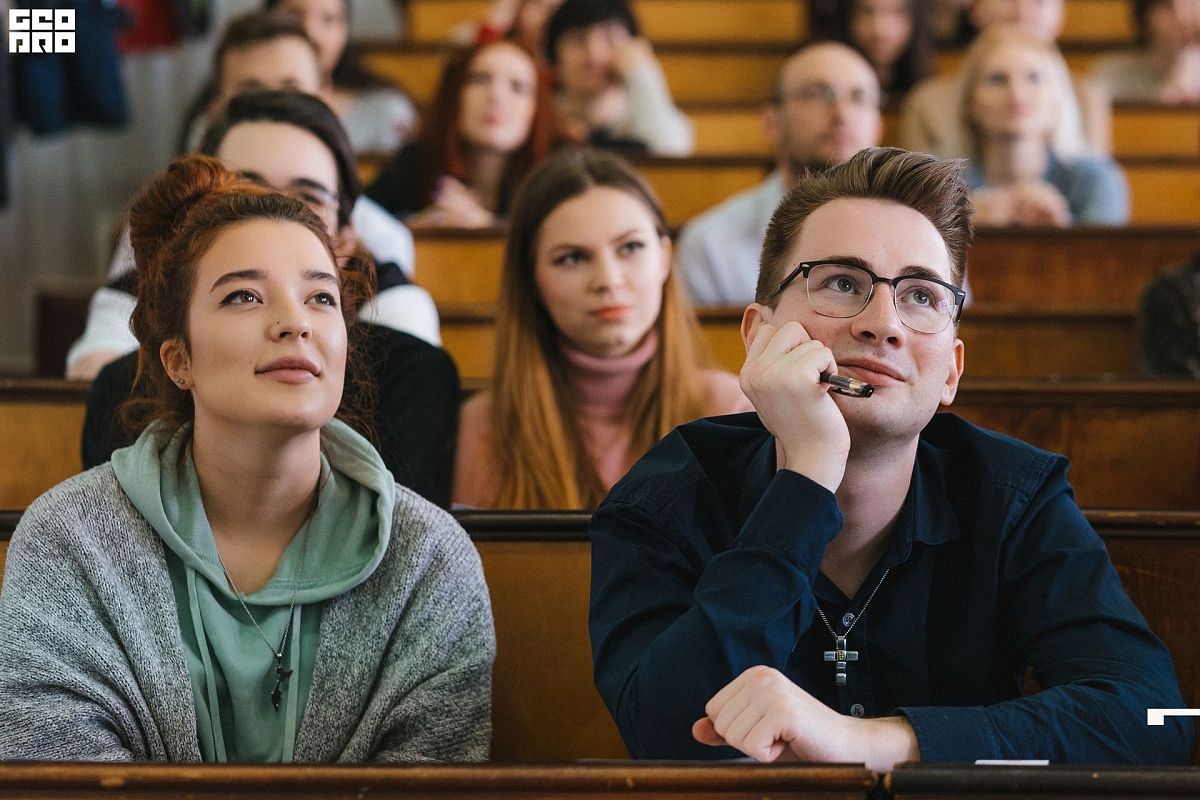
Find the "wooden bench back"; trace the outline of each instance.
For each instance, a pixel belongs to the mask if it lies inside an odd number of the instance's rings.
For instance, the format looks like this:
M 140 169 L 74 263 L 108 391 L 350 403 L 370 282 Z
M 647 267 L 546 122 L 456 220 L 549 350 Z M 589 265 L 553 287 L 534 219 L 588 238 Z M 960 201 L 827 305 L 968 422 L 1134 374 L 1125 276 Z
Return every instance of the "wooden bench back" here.
M 991 348 L 991 359 L 1009 358 L 1013 364 L 1049 361 L 1055 343 L 1070 347 L 1082 358 L 1088 350 L 1112 356 L 1106 346 L 1120 335 L 1119 324 L 1078 329 L 1068 316 L 1051 341 L 1038 340 L 1036 330 L 1012 317 L 994 324 L 989 335 L 974 334 L 964 325 L 963 334 L 968 340 L 967 375 L 951 410 L 975 422 L 1072 458 L 1071 479 L 1084 505 L 1129 508 L 1200 509 L 1200 382 L 1122 381 L 989 380 L 972 377 L 979 351 Z M 0 495 L 0 507 L 24 507 L 44 491 L 80 470 L 80 437 L 83 415 L 82 386 L 51 382 L 8 382 L 11 392 L 0 389 Z M 446 345 L 458 361 L 463 376 L 471 380 L 478 375 L 472 368 L 489 369 L 490 316 L 461 329 L 450 319 L 444 330 Z M 742 345 L 737 330 L 737 313 L 706 319 L 706 330 L 722 365 L 735 371 L 741 364 Z

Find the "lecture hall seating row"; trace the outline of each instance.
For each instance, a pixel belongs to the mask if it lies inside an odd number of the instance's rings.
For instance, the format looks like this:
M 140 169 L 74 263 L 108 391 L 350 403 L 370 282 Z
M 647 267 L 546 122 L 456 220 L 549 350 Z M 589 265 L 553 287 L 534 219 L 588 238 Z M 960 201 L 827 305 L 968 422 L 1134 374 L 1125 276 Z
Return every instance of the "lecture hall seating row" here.
M 974 302 L 984 304 L 1018 304 L 1030 310 L 1101 307 L 1134 311 L 1143 288 L 1163 267 L 1183 263 L 1200 251 L 1200 229 L 1194 225 L 1174 227 L 1036 229 L 1022 228 L 979 230 L 968 254 L 968 278 Z M 415 231 L 415 282 L 429 291 L 439 307 L 494 303 L 498 295 L 505 240 L 504 230 L 439 229 Z
M 959 333 L 966 344 L 968 378 L 973 379 L 1128 379 L 1136 374 L 1134 351 L 1134 313 L 1124 308 L 1092 306 L 1081 308 L 1030 309 L 1016 304 L 971 307 L 965 314 Z M 491 305 L 442 306 L 440 313 L 443 346 L 452 355 L 463 378 L 479 381 L 491 379 L 495 339 L 495 311 Z M 700 309 L 700 325 L 718 367 L 738 373 L 744 361 L 744 348 L 740 333 L 743 307 Z
M 634 0 L 632 5 L 646 36 L 657 45 L 671 43 L 789 44 L 801 41 L 807 34 L 808 7 L 804 0 Z M 1133 43 L 1134 29 L 1129 0 L 1066 0 L 1062 42 L 1114 45 Z M 407 41 L 438 44 L 451 43 L 458 28 L 485 18 L 492 4 L 491 0 L 408 0 Z
M 971 379 L 968 371 L 951 410 L 975 422 L 1067 456 L 1072 460 L 1071 479 L 1081 504 L 1140 509 L 1167 508 L 1200 510 L 1200 381 L 1080 381 Z M 80 471 L 80 435 L 86 386 L 59 381 L 10 379 L 0 381 L 0 456 L 0 507 L 23 507 L 58 482 Z M 487 384 L 468 379 L 468 392 Z
M 684 158 L 641 157 L 630 159 L 637 169 L 657 191 L 670 226 L 679 226 L 738 192 L 760 183 L 771 168 L 770 160 L 762 156 L 692 156 Z M 1172 157 L 1130 157 L 1119 160 L 1129 185 L 1131 200 L 1131 224 L 1135 226 L 1194 225 L 1200 218 L 1200 159 Z M 386 153 L 361 156 L 359 163 L 361 176 L 368 184 L 386 160 Z
M 1200 158 L 1200 108 L 1193 106 L 1168 107 L 1148 104 L 1120 104 L 1113 108 L 1112 126 L 1113 154 L 1119 158 L 1164 158 L 1193 159 Z M 695 133 L 695 156 L 773 156 L 770 147 L 763 134 L 760 102 L 740 103 L 705 103 L 684 105 L 683 110 L 693 122 Z M 896 140 L 899 123 L 899 112 L 890 109 L 884 113 L 884 145 L 899 144 Z
M 656 46 L 655 52 L 665 74 L 674 101 L 685 109 L 694 104 L 731 103 L 749 104 L 762 102 L 768 98 L 774 77 L 793 46 L 788 44 L 761 44 L 749 45 L 726 42 L 710 43 L 664 43 Z M 362 46 L 365 62 L 372 70 L 404 87 L 419 107 L 427 107 L 434 97 L 443 62 L 452 49 L 449 45 L 424 43 L 364 42 Z M 1096 60 L 1112 50 L 1092 45 L 1064 46 L 1063 53 L 1069 66 L 1074 74 L 1087 74 Z M 953 75 L 963 60 L 962 51 L 944 51 L 936 55 L 935 69 L 938 74 Z
M 493 695 L 493 758 L 501 762 L 624 758 L 628 755 L 592 682 L 587 623 L 590 552 L 586 532 L 589 516 L 582 512 L 457 512 L 458 517 L 479 548 L 492 599 L 498 643 Z M 1200 702 L 1200 619 L 1193 612 L 1194 565 L 1200 555 L 1200 513 L 1108 511 L 1086 511 L 1090 523 L 1103 538 L 1127 591 L 1173 654 L 1184 700 L 1191 707 Z M 20 512 L 0 512 L 0 567 L 2 571 L 9 536 Z
M 967 309 L 965 331 L 970 343 L 970 374 L 980 377 L 1042 377 L 1133 376 L 1133 314 L 1144 286 L 1161 268 L 1182 263 L 1200 250 L 1200 229 L 1194 226 L 1168 227 L 980 230 L 970 251 L 969 277 L 975 305 Z M 416 282 L 431 293 L 449 329 L 472 324 L 480 315 L 469 307 L 491 305 L 497 298 L 504 241 L 504 231 L 446 229 L 416 231 Z M 46 377 L 63 375 L 66 351 L 82 331 L 91 291 L 90 287 L 43 287 L 37 301 L 37 374 Z M 488 375 L 490 354 L 467 351 L 464 369 L 471 378 Z M 740 366 L 740 346 L 721 356 L 721 363 L 732 370 Z M 705 312 L 711 328 L 738 312 Z M 1007 335 L 998 337 L 991 334 L 1003 325 Z

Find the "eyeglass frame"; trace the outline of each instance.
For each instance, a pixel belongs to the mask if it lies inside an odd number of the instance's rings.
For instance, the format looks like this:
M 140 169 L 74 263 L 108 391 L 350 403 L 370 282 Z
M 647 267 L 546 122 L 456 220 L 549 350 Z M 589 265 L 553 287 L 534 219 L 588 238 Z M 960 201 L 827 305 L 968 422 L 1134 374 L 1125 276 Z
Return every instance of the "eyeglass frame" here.
M 823 259 L 802 262 L 794 268 L 769 297 L 769 301 L 774 301 L 802 273 L 805 280 L 805 296 L 811 308 L 812 302 L 808 292 L 807 282 L 810 271 L 818 266 L 831 265 L 844 266 L 859 270 L 867 274 L 871 281 L 871 286 L 861 309 L 854 314 L 846 317 L 838 317 L 823 313 L 813 308 L 814 313 L 833 319 L 851 319 L 862 313 L 873 299 L 876 284 L 881 283 L 889 284 L 892 288 L 892 303 L 896 311 L 898 320 L 908 329 L 916 333 L 933 335 L 960 321 L 966 294 L 964 290 L 938 278 L 923 274 L 903 274 L 893 278 L 885 278 L 878 275 L 868 267 L 851 259 Z M 955 310 L 945 325 L 937 331 L 920 331 L 904 321 L 896 304 L 897 298 L 896 290 L 899 281 L 914 279 L 930 281 L 949 289 L 955 298 Z
M 837 89 L 822 81 L 809 84 L 789 92 L 778 91 L 773 93 L 770 99 L 773 105 L 782 106 L 791 101 L 818 104 L 827 107 L 831 107 L 837 104 L 841 98 L 847 98 L 854 106 L 869 107 L 878 110 L 882 104 L 882 92 L 871 96 L 869 92 L 859 94 L 859 88 L 855 88 L 848 94 L 839 94 Z

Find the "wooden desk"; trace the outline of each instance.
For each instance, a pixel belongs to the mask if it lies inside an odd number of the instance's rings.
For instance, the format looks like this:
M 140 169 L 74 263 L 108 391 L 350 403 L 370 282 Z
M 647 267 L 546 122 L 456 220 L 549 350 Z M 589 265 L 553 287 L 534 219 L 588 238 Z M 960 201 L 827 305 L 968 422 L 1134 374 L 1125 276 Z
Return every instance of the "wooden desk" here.
M 1156 799 L 1200 796 L 1200 767 L 1160 768 L 1085 767 L 1063 766 L 1031 767 L 980 767 L 968 765 L 905 764 L 884 777 L 884 793 L 895 800 L 928 800 L 934 798 L 1004 798 L 1008 800 L 1041 800 L 1045 798 L 1086 798 L 1109 797 Z
M 968 378 L 1089 378 L 1107 377 L 1130 378 L 1134 376 L 1134 315 L 1129 311 L 1107 308 L 1040 310 L 1011 306 L 969 308 L 959 331 L 966 345 Z M 456 306 L 441 308 L 441 325 L 444 346 L 454 359 L 463 378 L 490 380 L 493 366 L 495 334 L 492 306 Z M 739 372 L 745 357 L 739 329 L 742 308 L 715 308 L 699 310 L 701 325 L 717 366 L 730 372 Z
M 1085 227 L 1066 229 L 1005 229 L 987 228 L 979 230 L 969 253 L 968 278 L 975 303 L 1019 305 L 1027 309 L 1053 310 L 1068 307 L 1106 306 L 1115 309 L 1135 310 L 1143 288 L 1163 267 L 1183 263 L 1200 250 L 1200 233 L 1195 226 L 1119 228 Z M 416 262 L 415 279 L 443 307 L 494 303 L 499 293 L 505 237 L 504 230 L 433 229 L 415 232 Z
M 843 800 L 865 800 L 879 782 L 879 775 L 855 766 L 818 766 L 602 764 L 340 766 L 320 765 L 221 765 L 0 763 L 0 798 L 59 798 L 75 800 L 94 798 L 216 798 L 246 800 L 290 800 L 294 798 L 319 798 L 323 800 L 359 800 L 363 797 L 402 800 L 425 800 L 480 797 L 514 800 L 544 800 L 548 798 L 711 798 L 715 800 L 761 800 L 765 798 L 839 798 Z

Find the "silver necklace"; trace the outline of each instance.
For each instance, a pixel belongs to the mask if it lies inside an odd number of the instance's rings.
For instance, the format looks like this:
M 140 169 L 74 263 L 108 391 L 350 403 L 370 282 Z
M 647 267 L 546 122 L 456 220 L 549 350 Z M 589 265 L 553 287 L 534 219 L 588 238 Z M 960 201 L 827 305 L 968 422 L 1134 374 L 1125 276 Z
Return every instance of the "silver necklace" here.
M 276 679 L 270 698 L 272 705 L 277 712 L 280 708 L 282 695 L 281 687 L 290 677 L 294 670 L 283 668 L 283 656 L 294 618 L 294 611 L 299 584 L 303 576 L 304 566 L 309 538 L 308 524 L 306 522 L 299 567 L 294 580 L 296 584 L 291 597 L 287 623 L 278 647 L 274 647 L 249 609 L 244 595 L 234 582 L 217 549 L 217 556 L 223 572 L 241 605 L 260 637 L 270 650 L 275 659 L 275 675 Z
M 890 566 L 885 571 L 860 610 L 858 616 L 853 619 L 843 635 L 839 636 L 829 622 L 823 610 L 817 605 L 817 611 L 822 621 L 835 642 L 835 649 L 823 652 L 825 662 L 835 662 L 835 686 L 847 686 L 847 663 L 859 660 L 859 651 L 848 649 L 847 638 L 853 628 L 866 612 L 867 608 L 890 571 Z

